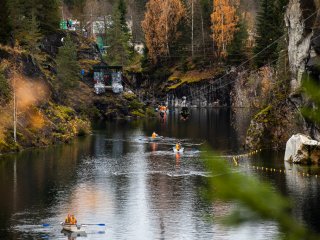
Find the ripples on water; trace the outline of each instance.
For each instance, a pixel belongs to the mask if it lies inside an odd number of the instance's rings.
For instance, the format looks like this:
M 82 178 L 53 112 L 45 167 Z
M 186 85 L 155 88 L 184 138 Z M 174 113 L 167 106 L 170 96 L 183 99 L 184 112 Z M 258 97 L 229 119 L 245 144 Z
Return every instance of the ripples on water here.
M 189 121 L 180 122 L 175 114 L 168 117 L 168 121 L 160 124 L 157 118 L 153 120 L 111 123 L 102 123 L 96 127 L 93 135 L 75 140 L 73 144 L 25 151 L 16 155 L 0 156 L 0 165 L 0 239 L 68 239 L 61 231 L 59 224 L 65 217 L 67 213 L 73 213 L 77 216 L 79 223 L 105 223 L 107 227 L 92 226 L 88 227 L 87 235 L 76 238 L 101 239 L 253 239 L 275 239 L 278 232 L 277 226 L 272 222 L 264 222 L 249 224 L 236 228 L 228 228 L 214 223 L 207 218 L 227 214 L 234 204 L 221 202 L 209 203 L 201 198 L 201 187 L 210 174 L 204 168 L 200 159 L 201 147 L 204 142 L 210 145 L 232 164 L 232 155 L 240 150 L 239 144 L 245 130 L 240 128 L 234 129 L 235 123 L 231 124 L 232 115 L 229 110 L 216 110 L 194 112 Z M 289 170 L 287 175 L 278 175 L 274 173 L 258 172 L 246 166 L 254 164 L 264 166 L 284 167 L 281 155 L 262 154 L 239 160 L 241 165 L 234 170 L 255 175 L 270 182 L 285 194 L 293 196 L 298 202 L 294 210 L 297 218 L 311 226 L 316 226 L 320 215 L 316 215 L 317 205 L 313 202 L 318 198 L 318 182 L 291 176 Z M 174 154 L 172 148 L 179 139 L 185 148 L 184 154 Z M 154 130 L 164 138 L 158 141 L 151 141 L 149 137 Z M 42 223 L 49 223 L 49 227 L 41 227 Z M 246 126 L 242 123 L 237 126 Z M 305 199 L 306 194 L 309 198 Z

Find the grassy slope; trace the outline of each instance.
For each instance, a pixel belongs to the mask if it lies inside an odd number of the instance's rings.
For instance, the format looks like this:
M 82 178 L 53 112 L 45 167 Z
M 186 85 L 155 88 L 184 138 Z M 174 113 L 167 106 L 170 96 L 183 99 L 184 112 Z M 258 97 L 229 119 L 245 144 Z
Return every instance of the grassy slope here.
M 188 84 L 198 82 L 205 80 L 211 79 L 216 76 L 222 72 L 222 69 L 218 68 L 208 68 L 210 69 L 200 70 L 190 70 L 185 72 L 177 71 L 177 70 L 173 72 L 173 74 L 169 77 L 168 82 L 170 86 L 168 88 L 169 90 L 178 88 L 184 84 Z

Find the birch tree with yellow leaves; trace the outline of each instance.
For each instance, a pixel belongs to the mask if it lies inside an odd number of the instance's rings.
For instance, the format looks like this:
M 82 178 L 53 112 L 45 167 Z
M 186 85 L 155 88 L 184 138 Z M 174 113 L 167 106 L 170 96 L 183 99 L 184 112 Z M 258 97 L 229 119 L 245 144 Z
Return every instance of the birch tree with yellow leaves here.
M 239 5 L 239 0 L 213 0 L 213 12 L 211 15 L 211 19 L 213 36 L 213 40 L 215 45 L 218 50 L 218 56 L 223 57 L 227 57 L 227 47 L 233 39 L 237 24 L 239 20 L 236 12 Z
M 155 63 L 163 56 L 170 57 L 170 43 L 174 41 L 179 35 L 178 30 L 178 26 L 180 22 L 183 18 L 185 14 L 185 10 L 184 6 L 180 0 L 150 0 L 146 6 L 146 10 L 144 18 L 141 25 L 144 32 L 146 44 L 148 51 L 149 58 Z

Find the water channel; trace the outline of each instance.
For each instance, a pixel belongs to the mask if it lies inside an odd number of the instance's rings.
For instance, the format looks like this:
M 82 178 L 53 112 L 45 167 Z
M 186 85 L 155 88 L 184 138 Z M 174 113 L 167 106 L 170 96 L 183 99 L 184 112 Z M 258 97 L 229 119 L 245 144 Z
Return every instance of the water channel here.
M 164 122 L 157 119 L 105 122 L 96 123 L 92 135 L 77 139 L 69 144 L 53 146 L 47 148 L 27 150 L 20 153 L 0 156 L 0 239 L 254 239 L 276 239 L 278 232 L 277 224 L 270 222 L 258 222 L 235 227 L 226 227 L 209 220 L 210 216 L 221 215 L 229 211 L 230 204 L 221 202 L 213 203 L 206 202 L 200 195 L 202 183 L 208 174 L 200 158 L 201 147 L 204 142 L 208 144 L 232 163 L 230 156 L 244 152 L 241 144 L 248 124 L 248 112 L 244 109 L 234 113 L 231 109 L 194 109 L 189 120 L 181 121 L 176 111 L 171 113 Z M 282 193 L 292 198 L 294 203 L 293 215 L 300 221 L 319 233 L 320 211 L 319 205 L 320 193 L 320 177 L 316 179 L 315 174 L 320 174 L 318 167 L 307 167 L 284 165 L 282 152 L 263 151 L 257 154 L 241 159 L 238 169 L 246 174 L 255 175 L 271 184 Z M 60 222 L 64 220 L 67 213 L 75 213 L 79 223 L 105 223 L 107 227 L 95 226 L 87 226 L 86 236 L 69 236 L 61 232 Z M 186 151 L 181 155 L 173 154 L 172 147 L 177 140 L 181 140 Z M 257 170 L 251 166 L 257 166 L 278 169 L 286 169 L 286 174 L 275 171 L 263 171 Z M 149 137 L 154 130 L 165 139 L 151 143 Z M 308 177 L 296 173 L 305 172 Z M 45 222 L 49 227 L 42 227 Z

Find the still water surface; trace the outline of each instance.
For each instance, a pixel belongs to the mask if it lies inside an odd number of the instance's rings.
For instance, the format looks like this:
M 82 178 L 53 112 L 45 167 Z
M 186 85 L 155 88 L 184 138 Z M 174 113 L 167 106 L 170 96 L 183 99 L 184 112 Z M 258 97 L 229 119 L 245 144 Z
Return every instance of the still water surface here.
M 171 113 L 164 123 L 157 119 L 97 123 L 93 135 L 77 139 L 71 144 L 24 151 L 18 154 L 0 156 L 0 239 L 76 239 L 61 233 L 59 222 L 63 221 L 67 213 L 75 213 L 79 223 L 105 223 L 107 227 L 95 226 L 88 226 L 86 236 L 77 237 L 77 239 L 254 239 L 275 239 L 278 232 L 277 224 L 270 222 L 253 223 L 236 228 L 227 228 L 208 220 L 210 216 L 223 215 L 229 211 L 231 204 L 223 203 L 207 203 L 200 195 L 202 184 L 208 174 L 200 159 L 201 145 L 205 142 L 222 155 L 232 164 L 230 155 L 243 152 L 241 143 L 248 123 L 248 114 L 245 110 L 234 113 L 228 109 L 193 110 L 191 118 L 187 121 L 180 121 L 178 114 Z M 282 152 L 264 152 L 241 160 L 238 169 L 246 174 L 251 174 L 269 182 L 280 191 L 294 199 L 294 216 L 311 228 L 319 232 L 320 212 L 319 204 L 320 196 L 319 186 L 320 178 L 299 176 L 294 172 L 302 170 L 312 175 L 318 172 L 318 167 L 306 168 L 284 165 Z M 254 170 L 247 167 L 254 165 L 288 170 L 286 174 Z M 185 148 L 185 153 L 181 155 L 173 154 L 172 147 L 179 139 Z M 151 142 L 148 137 L 154 131 L 165 137 L 163 141 Z M 50 227 L 41 227 L 45 222 Z

